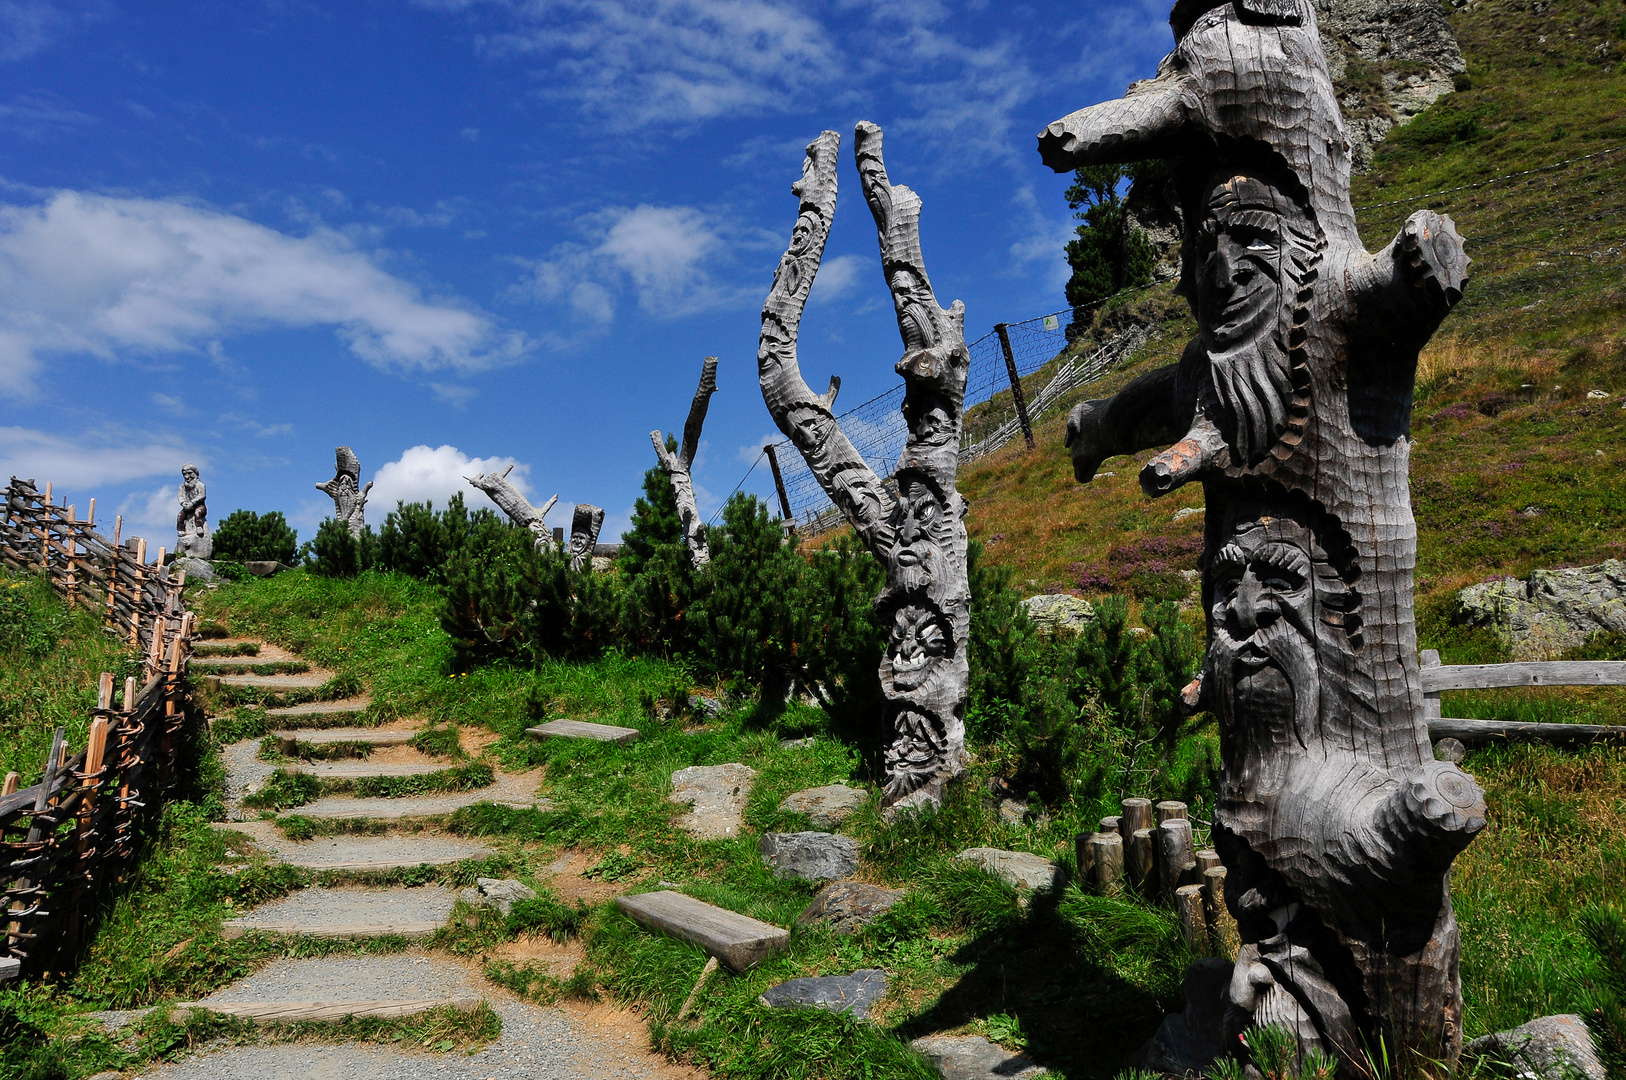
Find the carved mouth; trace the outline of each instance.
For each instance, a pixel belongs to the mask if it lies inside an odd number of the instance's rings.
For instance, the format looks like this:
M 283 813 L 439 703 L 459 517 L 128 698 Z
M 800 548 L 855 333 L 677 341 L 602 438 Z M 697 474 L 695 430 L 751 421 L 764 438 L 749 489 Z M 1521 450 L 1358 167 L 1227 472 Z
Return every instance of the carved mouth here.
M 921 564 L 923 560 L 921 556 L 911 548 L 902 548 L 896 554 L 895 561 L 898 565 L 907 566 L 916 566 Z
M 1270 664 L 1273 660 L 1264 650 L 1253 644 L 1247 644 L 1233 654 L 1233 662 L 1236 666 L 1245 668 L 1251 671 L 1260 669 Z
M 913 672 L 925 668 L 929 660 L 928 654 L 922 653 L 917 653 L 910 657 L 895 656 L 892 662 L 894 672 Z

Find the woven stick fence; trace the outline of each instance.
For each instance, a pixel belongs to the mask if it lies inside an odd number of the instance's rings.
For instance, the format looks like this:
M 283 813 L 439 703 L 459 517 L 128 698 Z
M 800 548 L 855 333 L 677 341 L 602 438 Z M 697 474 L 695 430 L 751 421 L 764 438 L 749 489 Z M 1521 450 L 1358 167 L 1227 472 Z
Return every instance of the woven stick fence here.
M 70 956 L 83 930 L 82 914 L 131 861 L 141 818 L 156 809 L 173 783 L 179 735 L 188 713 L 187 667 L 195 619 L 182 602 L 185 571 L 172 572 L 158 561 L 147 564 L 145 540 L 111 541 L 94 531 L 94 500 L 84 521 L 74 507 L 52 505 L 50 484 L 42 494 L 33 482 L 13 478 L 8 486 L 0 527 L 0 561 L 15 571 L 44 573 L 68 604 L 100 611 L 105 627 L 143 655 L 142 676 L 125 678 L 121 694 L 112 673 L 101 674 L 86 747 L 76 752 L 66 745 L 63 729 L 57 729 L 37 783 L 21 789 L 17 772 L 6 775 L 0 794 L 0 979 L 51 969 L 52 961 Z

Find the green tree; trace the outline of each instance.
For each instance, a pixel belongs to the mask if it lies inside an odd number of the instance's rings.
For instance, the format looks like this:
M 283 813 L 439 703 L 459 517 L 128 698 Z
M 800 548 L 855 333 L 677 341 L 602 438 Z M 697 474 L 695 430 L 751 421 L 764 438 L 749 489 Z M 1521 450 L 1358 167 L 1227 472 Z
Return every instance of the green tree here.
M 436 512 L 432 503 L 398 503 L 396 510 L 390 512 L 378 535 L 375 569 L 400 572 L 419 578 L 439 578 L 448 558 L 463 547 L 475 530 L 487 520 L 500 521 L 488 507 L 469 513 L 461 492 L 453 494 L 445 510 Z
M 1150 178 L 1150 166 L 1095 165 L 1076 169 L 1074 183 L 1066 190 L 1066 198 L 1080 224 L 1076 227 L 1075 238 L 1066 244 L 1066 254 L 1072 273 L 1066 287 L 1066 300 L 1075 310 L 1075 324 L 1086 309 L 1122 290 L 1149 282 L 1157 254 L 1145 231 L 1130 226 L 1127 211 L 1118 190 L 1125 178 L 1133 179 L 1144 173 Z
M 295 530 L 289 526 L 281 512 L 274 511 L 263 515 L 247 510 L 236 510 L 225 518 L 213 533 L 213 559 L 242 562 L 255 561 L 278 561 L 291 566 L 295 561 L 299 547 Z
M 674 546 L 683 548 L 682 522 L 668 475 L 656 465 L 645 472 L 643 480 L 644 495 L 635 501 L 632 517 L 632 528 L 622 536 L 622 545 L 617 558 L 617 568 L 627 575 L 639 575 L 659 549 Z M 667 449 L 675 453 L 678 445 L 675 436 L 669 433 L 664 437 Z
M 690 607 L 691 632 L 699 661 L 717 676 L 740 679 L 771 692 L 784 690 L 800 670 L 799 584 L 805 565 L 792 544 L 785 543 L 781 524 L 769 516 L 767 505 L 753 495 L 738 492 L 724 505 L 722 526 L 710 534 L 709 592 Z

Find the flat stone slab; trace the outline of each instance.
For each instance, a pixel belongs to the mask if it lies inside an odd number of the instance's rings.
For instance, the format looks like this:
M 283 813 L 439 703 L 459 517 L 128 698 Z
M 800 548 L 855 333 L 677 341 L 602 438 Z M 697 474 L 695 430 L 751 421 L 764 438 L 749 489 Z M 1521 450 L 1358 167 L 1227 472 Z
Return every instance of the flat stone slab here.
M 779 807 L 781 812 L 805 815 L 816 829 L 831 830 L 866 803 L 868 796 L 865 791 L 840 784 L 834 784 L 795 792 L 782 801 Z
M 637 729 L 569 720 L 557 720 L 526 729 L 528 734 L 539 739 L 554 738 L 579 738 L 623 744 L 635 741 L 640 733 Z
M 957 860 L 971 862 L 1015 888 L 1039 890 L 1052 888 L 1060 884 L 1060 873 L 1056 863 L 1028 852 L 1016 852 L 984 847 L 968 849 L 955 856 Z
M 330 745 L 340 743 L 357 743 L 372 746 L 384 746 L 407 745 L 418 733 L 410 730 L 380 730 L 371 728 L 337 727 L 314 730 L 293 730 L 273 732 L 273 737 L 285 740 L 291 739 L 312 745 Z
M 427 761 L 389 764 L 361 760 L 337 762 L 293 762 L 280 766 L 288 772 L 313 776 L 321 779 L 338 780 L 355 780 L 371 778 L 392 778 L 422 776 L 448 771 L 451 767 L 442 762 Z
M 330 795 L 288 811 L 288 815 L 324 820 L 371 819 L 384 821 L 449 815 L 465 807 L 487 802 L 516 809 L 552 810 L 551 800 L 537 798 L 534 793 L 540 778 L 539 774 L 498 774 L 493 784 L 487 787 L 463 791 L 400 797 L 361 797 Z
M 944 1080 L 1030 1080 L 1045 1071 L 1024 1054 L 1015 1054 L 979 1036 L 930 1036 L 914 1040 L 910 1045 L 928 1059 Z
M 472 841 L 425 835 L 343 836 L 320 838 L 304 842 L 294 842 L 283 837 L 269 821 L 251 821 L 218 825 L 250 836 L 256 846 L 283 863 L 312 870 L 386 870 L 426 865 L 437 866 L 494 855 L 492 849 Z
M 887 983 L 885 972 L 877 969 L 861 969 L 848 975 L 796 978 L 771 988 L 759 997 L 761 1004 L 773 1008 L 818 1008 L 837 1013 L 849 1013 L 860 1019 L 867 1018 L 871 1005 L 885 994 Z
M 218 679 L 223 686 L 280 690 L 303 689 L 313 689 L 323 686 L 333 678 L 333 673 L 315 671 L 299 674 L 286 674 L 278 675 L 226 674 L 210 677 Z
M 748 970 L 766 956 L 782 950 L 788 945 L 790 931 L 703 902 L 676 891 L 659 891 L 616 898 L 617 906 L 641 925 L 673 936 L 696 945 L 736 972 Z
M 15 978 L 20 974 L 21 960 L 13 957 L 0 958 L 0 983 Z
M 294 666 L 308 669 L 313 666 L 304 660 L 284 658 L 270 658 L 258 655 L 214 655 L 189 657 L 187 662 L 191 668 L 209 670 L 249 668 L 275 665 Z M 283 672 L 291 675 L 295 672 Z M 243 672 L 248 675 L 253 672 Z
M 477 879 L 476 885 L 463 889 L 457 898 L 472 907 L 494 909 L 505 917 L 509 915 L 515 903 L 535 899 L 537 894 L 534 890 L 515 879 L 482 878 Z
M 311 717 L 322 717 L 362 713 L 371 705 L 370 696 L 359 696 L 340 700 L 304 703 L 292 706 L 267 709 L 266 714 L 269 723 L 288 723 L 292 718 Z
M 1535 1019 L 1517 1028 L 1481 1037 L 1470 1042 L 1464 1049 L 1464 1062 L 1469 1063 L 1477 1056 L 1491 1056 L 1511 1064 L 1517 1076 L 1548 1080 L 1568 1080 L 1578 1077 L 1588 1080 L 1605 1080 L 1606 1070 L 1598 1055 L 1590 1032 L 1583 1018 L 1575 1014 L 1560 1014 Z
M 731 763 L 716 766 L 693 766 L 676 771 L 672 776 L 673 790 L 668 800 L 680 804 L 691 804 L 691 810 L 676 819 L 675 825 L 699 839 L 735 838 L 743 824 L 743 813 L 757 772 L 744 764 Z
M 759 851 L 763 859 L 774 871 L 776 877 L 812 880 L 828 880 L 848 877 L 857 871 L 859 858 L 858 842 L 854 838 L 823 832 L 799 832 L 795 833 L 766 833 L 759 840 Z
M 437 885 L 413 888 L 399 887 L 377 888 L 306 888 L 223 923 L 222 936 L 230 940 L 250 932 L 325 938 L 354 938 L 396 935 L 411 937 L 427 936 L 447 923 L 455 898 L 453 891 Z
M 797 926 L 807 926 L 818 921 L 826 921 L 836 933 L 844 935 L 851 934 L 871 922 L 894 904 L 904 895 L 902 890 L 896 890 L 861 882 L 833 882 L 823 887 L 797 919 Z

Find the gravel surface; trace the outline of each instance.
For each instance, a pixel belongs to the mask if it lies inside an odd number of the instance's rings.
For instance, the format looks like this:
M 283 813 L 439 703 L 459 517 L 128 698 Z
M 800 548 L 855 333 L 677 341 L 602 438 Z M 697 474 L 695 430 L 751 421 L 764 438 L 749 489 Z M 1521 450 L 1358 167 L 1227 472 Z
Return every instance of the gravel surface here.
M 405 763 L 373 763 L 365 760 L 340 762 L 303 762 L 291 759 L 285 767 L 290 772 L 299 773 L 327 779 L 359 779 L 369 777 L 403 777 L 424 775 L 445 771 L 453 766 L 426 759 L 422 761 Z
M 333 701 L 313 702 L 266 710 L 268 721 L 275 723 L 279 718 L 309 716 L 318 716 L 348 713 L 358 713 L 365 710 L 370 704 L 370 697 L 365 695 Z
M 230 986 L 200 1000 L 200 1004 L 299 1001 L 364 1001 L 478 996 L 488 988 L 479 977 L 461 965 L 436 957 L 404 953 L 379 956 L 338 956 L 278 960 Z
M 327 729 L 277 731 L 272 734 L 279 738 L 293 737 L 298 741 L 314 745 L 322 745 L 345 742 L 356 742 L 379 746 L 408 744 L 417 732 L 411 730 L 385 730 L 363 727 L 336 727 Z
M 234 823 L 230 827 L 251 837 L 257 846 L 286 863 L 314 869 L 330 868 L 358 863 L 409 866 L 453 862 L 469 858 L 483 858 L 493 854 L 492 849 L 474 842 L 426 835 L 341 836 L 320 838 L 302 843 L 287 840 L 267 821 Z
M 541 774 L 498 774 L 494 783 L 487 787 L 460 792 L 396 798 L 360 798 L 336 795 L 323 797 L 290 812 L 302 816 L 321 819 L 375 818 L 388 819 L 449 814 L 463 807 L 486 801 L 517 807 L 536 806 L 544 810 L 553 808 L 551 801 L 533 796 Z
M 231 922 L 247 927 L 294 923 L 306 928 L 322 926 L 356 926 L 444 921 L 449 917 L 456 895 L 454 891 L 437 885 L 421 887 L 355 888 L 306 888 L 256 908 Z
M 243 796 L 261 788 L 277 766 L 258 758 L 259 740 L 244 740 L 222 748 L 222 759 L 226 772 L 226 799 L 228 806 L 235 810 L 239 807 Z
M 314 670 L 303 674 L 275 675 L 224 675 L 218 676 L 224 684 L 229 686 L 274 689 L 306 689 L 320 687 L 334 677 L 331 671 Z

